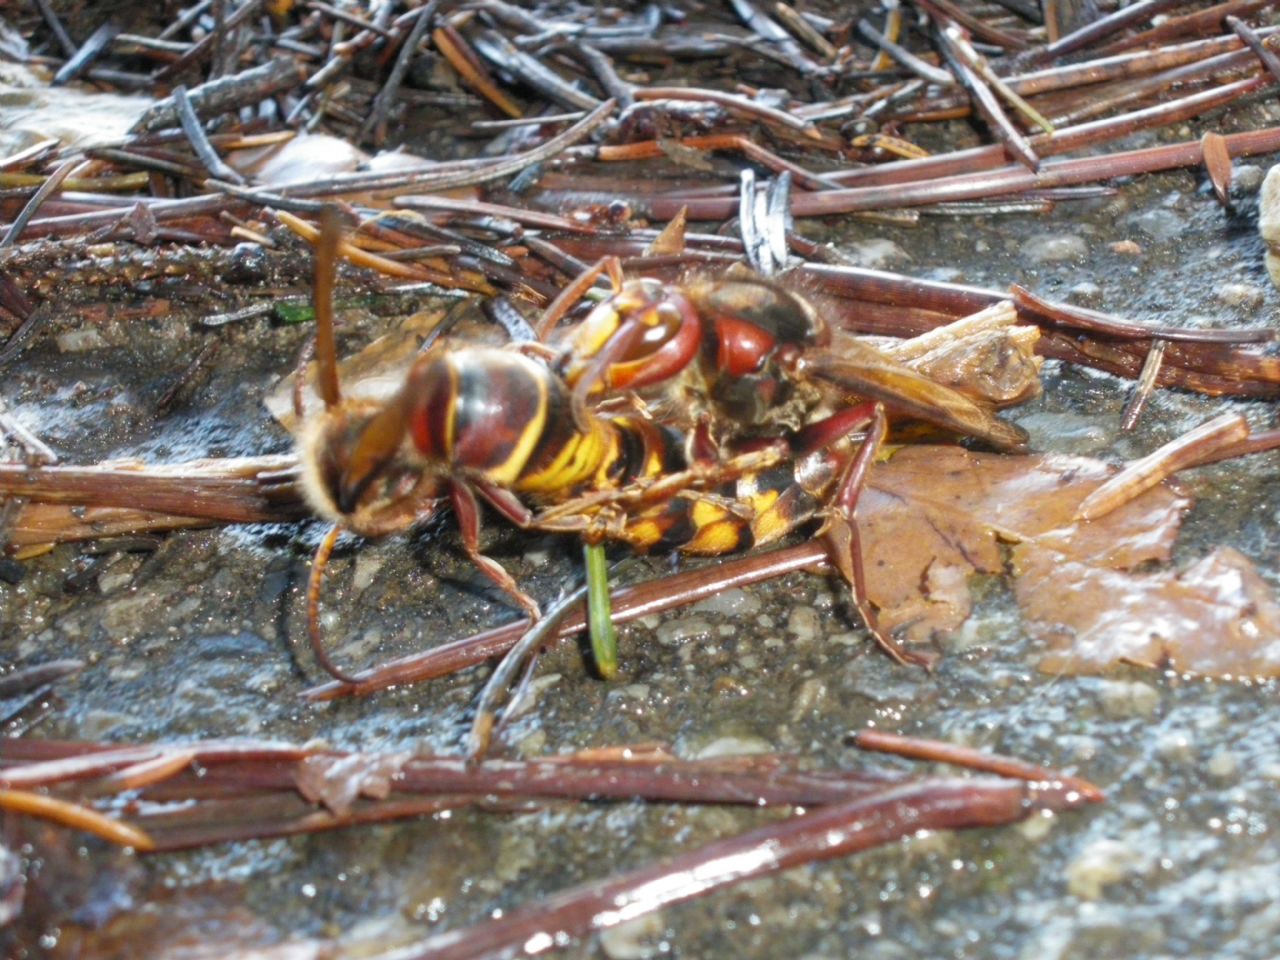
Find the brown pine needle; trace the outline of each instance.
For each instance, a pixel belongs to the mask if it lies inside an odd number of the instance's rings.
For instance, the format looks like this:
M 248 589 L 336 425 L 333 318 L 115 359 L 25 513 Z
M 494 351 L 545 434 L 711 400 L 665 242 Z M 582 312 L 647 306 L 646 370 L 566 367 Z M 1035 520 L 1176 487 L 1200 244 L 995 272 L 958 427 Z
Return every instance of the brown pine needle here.
M 447 24 L 432 31 L 432 40 L 437 49 L 454 68 L 465 82 L 510 117 L 523 118 L 523 110 L 499 89 L 487 72 L 467 47 L 464 39 L 452 26 Z
M 1033 172 L 1040 170 L 1040 159 L 1026 138 L 1010 120 L 1001 107 L 987 80 L 976 67 L 979 58 L 968 43 L 959 27 L 947 22 L 937 31 L 941 47 L 959 81 L 970 93 L 974 107 L 982 116 L 1016 159 Z
M 83 806 L 40 794 L 22 790 L 0 789 L 0 808 L 50 821 L 69 828 L 84 831 L 114 843 L 143 852 L 154 849 L 154 843 L 149 835 L 143 831 Z
M 1077 521 L 1089 521 L 1101 518 L 1178 471 L 1196 463 L 1217 449 L 1245 441 L 1249 434 L 1248 424 L 1240 414 L 1224 414 L 1200 426 L 1144 457 L 1131 463 L 1085 498 L 1078 507 L 1073 519 Z
M 902 19 L 902 12 L 900 6 L 895 5 L 887 9 L 885 16 L 885 25 L 882 39 L 887 42 L 880 45 L 880 49 L 872 65 L 871 70 L 883 71 L 890 69 L 893 60 L 887 47 L 891 44 L 896 47 L 901 35 Z M 951 82 L 951 78 L 947 77 L 948 82 Z
M 581 936 L 749 880 L 806 864 L 852 854 L 928 829 L 958 829 L 1018 822 L 1038 811 L 1077 808 L 1088 800 L 1061 787 L 975 778 L 964 780 L 927 780 L 891 789 L 749 831 L 605 880 L 585 883 L 483 923 L 438 934 L 385 955 L 386 960 L 470 960 L 513 953 L 537 954 L 557 944 L 561 936 Z
M 130 765 L 100 780 L 97 785 L 103 792 L 109 793 L 140 790 L 171 778 L 189 766 L 198 755 L 197 751 L 189 749 L 177 749 L 165 752 L 153 759 Z
M 1225 22 L 1257 56 L 1276 80 L 1280 80 L 1280 59 L 1274 51 L 1269 48 L 1263 38 L 1239 18 L 1232 16 L 1227 16 Z
M 1030 782 L 1056 782 L 1073 789 L 1087 802 L 1101 802 L 1105 797 L 1102 791 L 1093 784 L 1080 778 L 1064 776 L 1059 772 L 1011 758 L 941 741 L 908 737 L 884 731 L 868 729 L 857 732 L 853 738 L 854 745 L 863 750 L 887 753 L 909 758 L 944 763 Z
M 1223 207 L 1230 207 L 1230 188 L 1232 176 L 1232 161 L 1225 140 L 1221 134 L 1208 132 L 1202 136 L 1201 143 L 1204 165 L 1209 176 L 1217 199 Z
M 390 260 L 357 247 L 348 240 L 344 239 L 338 243 L 338 254 L 344 259 L 356 265 L 366 267 L 387 275 L 413 279 L 421 279 L 420 271 L 409 265 Z M 317 244 L 322 232 L 314 225 L 284 210 L 278 210 L 274 213 L 280 221 L 297 235 L 312 244 Z
M 1121 422 L 1121 430 L 1127 432 L 1134 428 L 1151 394 L 1154 390 L 1161 370 L 1168 341 L 1157 338 L 1152 343 L 1137 381 L 1122 413 Z

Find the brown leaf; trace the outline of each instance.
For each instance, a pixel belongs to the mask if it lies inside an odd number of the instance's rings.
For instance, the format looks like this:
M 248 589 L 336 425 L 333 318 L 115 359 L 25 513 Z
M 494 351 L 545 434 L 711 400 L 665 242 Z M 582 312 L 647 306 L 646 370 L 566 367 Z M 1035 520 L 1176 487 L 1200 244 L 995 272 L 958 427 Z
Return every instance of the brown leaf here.
M 321 804 L 338 817 L 346 816 L 357 799 L 362 796 L 374 799 L 385 799 L 391 791 L 392 782 L 400 773 L 405 763 L 413 757 L 411 753 L 357 754 L 341 757 L 319 755 L 308 757 L 298 763 L 295 774 L 296 787 L 308 802 Z
M 1151 560 L 1167 560 L 1186 501 L 1166 487 L 1158 487 L 1099 521 L 1080 525 L 1071 521 L 1079 502 L 1108 478 L 1113 469 L 1097 460 L 1057 454 L 1016 457 L 971 452 L 959 447 L 915 445 L 901 449 L 871 472 L 857 512 L 866 545 L 868 588 L 886 629 L 905 627 L 908 640 L 920 641 L 962 625 L 972 606 L 967 580 L 973 573 L 998 574 L 1006 569 L 1001 543 L 1014 544 L 1039 539 L 1086 563 L 1123 570 Z
M 1098 460 L 1062 455 L 1016 457 L 973 453 L 958 447 L 904 446 L 871 473 L 857 513 L 866 544 L 868 591 L 887 628 L 903 628 L 911 641 L 960 627 L 971 610 L 968 580 L 973 573 L 1013 573 L 1015 593 L 1030 633 L 1052 647 L 1039 666 L 1049 672 L 1094 673 L 1120 663 L 1161 665 L 1212 676 L 1280 676 L 1280 604 L 1245 556 L 1223 547 L 1181 573 L 1171 569 L 1132 572 L 1146 564 L 1167 562 L 1188 500 L 1165 485 L 1152 488 L 1103 518 L 1083 523 L 1072 520 L 1080 503 L 1115 471 Z
M 369 155 L 344 139 L 325 134 L 310 134 L 304 133 L 285 141 L 252 148 L 231 151 L 226 157 L 227 164 L 259 185 L 270 187 L 288 183 L 311 182 L 354 170 L 370 159 Z
M 974 400 L 1002 408 L 1025 402 L 1041 392 L 1040 371 L 1044 359 L 1034 352 L 1041 333 L 1038 327 L 1018 325 L 1018 314 L 1012 302 L 1005 300 L 909 339 L 882 344 L 880 349 L 890 357 Z
M 1167 570 L 1146 574 L 1121 572 L 1072 561 L 1030 544 L 1014 550 L 1019 576 L 1014 586 L 1032 635 L 1049 641 L 1052 650 L 1038 664 L 1043 671 L 1072 674 L 1097 673 L 1121 661 L 1172 668 L 1210 676 L 1280 677 L 1280 605 L 1248 559 L 1232 548 L 1220 548 L 1181 573 Z
M 685 252 L 686 219 L 687 209 L 682 208 L 667 224 L 661 231 L 648 245 L 645 250 L 645 256 L 680 255 Z
M 436 310 L 419 312 L 406 317 L 394 331 L 375 340 L 363 349 L 338 362 L 338 371 L 344 394 L 384 402 L 404 384 L 406 374 L 418 355 L 425 340 L 445 318 L 445 312 Z M 296 372 L 279 381 L 265 397 L 264 406 L 286 430 L 294 431 L 297 425 L 293 407 Z M 304 375 L 303 399 L 305 411 L 314 411 L 323 407 L 316 384 L 316 365 L 311 364 Z

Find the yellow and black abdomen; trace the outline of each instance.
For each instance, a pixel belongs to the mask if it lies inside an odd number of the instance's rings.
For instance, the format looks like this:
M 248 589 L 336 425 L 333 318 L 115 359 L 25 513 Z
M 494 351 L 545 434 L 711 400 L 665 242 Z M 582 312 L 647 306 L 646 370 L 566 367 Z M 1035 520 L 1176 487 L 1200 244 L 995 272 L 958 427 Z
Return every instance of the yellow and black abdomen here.
M 628 537 L 661 528 L 661 536 L 652 544 L 694 555 L 717 556 L 773 543 L 816 517 L 837 475 L 838 461 L 825 449 L 795 460 L 786 460 L 764 470 L 746 473 L 712 490 L 688 492 L 651 512 L 638 514 L 628 525 Z
M 562 381 L 538 361 L 512 351 L 488 348 L 469 348 L 430 355 L 415 365 L 403 396 L 412 398 L 405 416 L 415 449 L 427 460 L 460 473 L 478 475 L 497 486 L 543 499 L 570 491 L 592 480 L 607 457 L 610 444 L 606 429 L 592 421 L 582 430 L 569 414 L 569 393 Z
M 467 348 L 425 356 L 411 372 L 404 396 L 410 398 L 404 415 L 417 454 L 447 471 L 477 477 L 543 506 L 625 490 L 642 491 L 649 485 L 690 468 L 683 432 L 638 416 L 601 417 L 589 409 L 575 413 L 570 389 L 556 373 L 537 361 L 517 352 L 488 348 Z M 640 551 L 675 549 L 704 556 L 728 553 L 775 539 L 813 514 L 815 502 L 802 496 L 790 462 L 768 472 L 739 478 L 713 490 L 688 490 L 647 503 L 642 495 L 629 500 L 620 522 L 608 524 L 609 534 Z M 584 506 L 588 513 L 609 507 Z

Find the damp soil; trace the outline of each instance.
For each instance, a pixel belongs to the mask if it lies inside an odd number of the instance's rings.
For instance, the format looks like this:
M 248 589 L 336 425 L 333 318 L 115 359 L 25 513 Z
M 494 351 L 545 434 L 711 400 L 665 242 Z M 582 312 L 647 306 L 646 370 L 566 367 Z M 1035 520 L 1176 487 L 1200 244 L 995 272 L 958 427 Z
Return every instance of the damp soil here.
M 870 645 L 840 583 L 796 574 L 622 629 L 620 680 L 595 679 L 577 645 L 562 645 L 540 661 L 533 701 L 504 735 L 504 748 L 521 756 L 656 741 L 685 756 L 759 750 L 790 752 L 830 765 L 898 764 L 857 754 L 846 737 L 867 726 L 970 744 L 1083 775 L 1107 790 L 1105 806 L 1007 829 L 917 837 L 885 849 L 752 882 L 570 946 L 565 957 L 902 958 L 1271 957 L 1280 938 L 1280 732 L 1275 685 L 1122 668 L 1101 678 L 1044 676 L 1002 581 L 984 581 L 977 610 L 931 672 L 894 664 Z M 470 813 L 160 856 L 135 857 L 65 832 L 28 824 L 19 836 L 32 878 L 25 916 L 3 943 L 13 957 L 139 957 L 186 945 L 217 949 L 339 936 L 352 956 L 486 918 L 588 879 L 601 878 L 748 828 L 763 815 L 749 810 L 622 804 L 553 806 L 527 814 Z M 0 649 L 18 665 L 76 656 L 88 666 L 58 687 L 29 736 L 117 741 L 244 736 L 366 750 L 458 751 L 487 667 L 365 699 L 310 705 L 298 693 L 323 678 L 305 650 L 302 588 L 320 527 L 308 523 L 181 532 L 150 542 L 63 546 L 23 565 L 20 583 L 0 583 Z M 1255 224 L 1260 168 L 1237 167 L 1235 209 L 1223 211 L 1196 171 L 1122 182 L 1114 195 L 1035 215 L 926 218 L 914 229 L 852 221 L 804 227 L 845 252 L 912 275 L 1001 287 L 1017 281 L 1041 294 L 1160 324 L 1275 325 L 1280 295 L 1267 281 Z M 0 382 L 0 400 L 70 463 L 131 456 L 154 462 L 289 450 L 292 441 L 262 407 L 262 397 L 293 365 L 308 329 L 259 319 L 208 329 L 199 320 L 255 293 L 185 282 L 164 318 L 126 316 L 134 291 L 67 288 L 63 333 L 85 328 L 73 305 L 105 299 L 114 308 L 91 337 L 42 336 Z M 412 536 L 341 545 L 324 594 L 324 626 L 340 663 L 373 664 L 513 618 L 462 555 L 447 522 Z M 1032 434 L 1033 447 L 1121 460 L 1147 451 L 1215 413 L 1237 409 L 1258 426 L 1273 425 L 1273 405 L 1159 392 L 1134 433 L 1117 431 L 1128 384 L 1107 375 L 1049 364 L 1042 398 L 1009 414 Z M 1252 558 L 1273 585 L 1280 579 L 1280 460 L 1269 455 L 1192 472 L 1183 481 L 1197 499 L 1177 549 L 1181 563 L 1228 543 Z M 546 603 L 581 576 L 573 542 L 514 533 L 490 521 L 486 547 Z M 431 297 L 348 312 L 343 350 L 353 351 Z M 205 372 L 158 413 L 158 403 L 200 349 L 216 339 L 220 350 Z M 1223 130 L 1276 124 L 1280 109 L 1254 104 L 1212 121 Z M 645 559 L 629 579 L 665 572 L 669 558 Z M 1186 128 L 1130 144 L 1198 136 Z

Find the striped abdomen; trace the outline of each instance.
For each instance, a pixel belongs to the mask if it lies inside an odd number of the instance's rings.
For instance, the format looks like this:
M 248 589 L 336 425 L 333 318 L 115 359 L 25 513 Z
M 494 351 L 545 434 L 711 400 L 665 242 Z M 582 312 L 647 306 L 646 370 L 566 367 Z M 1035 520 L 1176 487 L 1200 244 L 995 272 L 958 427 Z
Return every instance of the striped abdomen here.
M 415 447 L 426 459 L 544 503 L 560 501 L 588 490 L 612 488 L 628 482 L 633 475 L 632 461 L 643 462 L 647 451 L 637 448 L 628 431 L 620 430 L 613 421 L 585 413 L 580 424 L 572 412 L 570 392 L 561 379 L 542 364 L 517 352 L 487 348 L 467 348 L 427 356 L 412 369 L 404 393 L 409 431 Z
M 489 348 L 466 348 L 425 356 L 410 373 L 403 396 L 409 432 L 419 455 L 448 470 L 479 478 L 544 505 L 660 479 L 689 467 L 682 434 L 638 416 L 601 417 L 588 410 L 575 419 L 568 386 L 544 365 L 519 353 Z M 695 554 L 718 555 L 772 540 L 812 515 L 817 503 L 796 479 L 792 462 L 762 474 L 744 477 L 704 496 L 692 493 L 631 509 L 622 527 L 609 534 L 638 550 L 679 549 Z

